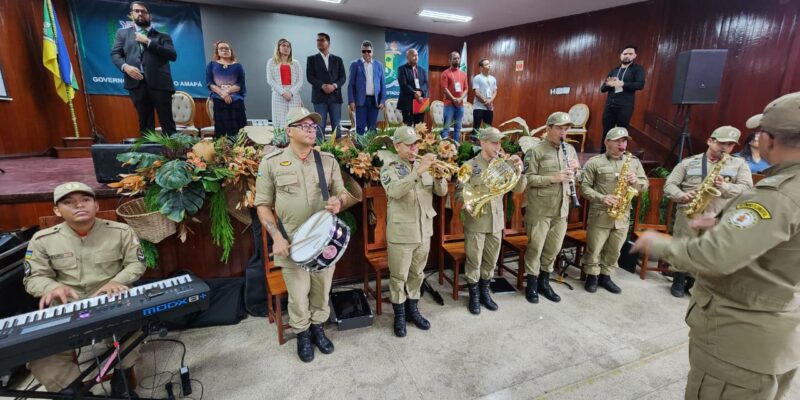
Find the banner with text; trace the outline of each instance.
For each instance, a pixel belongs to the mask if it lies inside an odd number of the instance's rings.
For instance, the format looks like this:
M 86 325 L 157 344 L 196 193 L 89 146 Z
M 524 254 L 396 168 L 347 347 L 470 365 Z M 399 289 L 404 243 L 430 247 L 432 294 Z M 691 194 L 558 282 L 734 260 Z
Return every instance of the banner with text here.
M 395 98 L 399 98 L 399 84 L 397 78 L 397 69 L 406 63 L 406 51 L 411 48 L 416 49 L 419 56 L 418 65 L 428 71 L 428 62 L 429 58 L 428 45 L 429 35 L 425 33 L 386 30 L 385 35 L 385 78 L 387 94 L 387 99 Z
M 109 0 L 97 0 L 90 2 L 78 0 L 70 0 L 70 6 L 75 27 L 84 81 L 84 91 L 89 94 L 129 95 L 124 87 L 123 74 L 111 61 L 110 54 L 117 30 L 134 25 L 129 16 L 129 1 Z M 184 3 L 168 3 L 149 1 L 152 24 L 157 31 L 169 34 L 172 39 L 178 56 L 176 62 L 171 63 L 172 76 L 176 90 L 188 92 L 193 98 L 206 98 L 209 92 L 205 84 L 205 62 L 200 10 L 198 6 Z

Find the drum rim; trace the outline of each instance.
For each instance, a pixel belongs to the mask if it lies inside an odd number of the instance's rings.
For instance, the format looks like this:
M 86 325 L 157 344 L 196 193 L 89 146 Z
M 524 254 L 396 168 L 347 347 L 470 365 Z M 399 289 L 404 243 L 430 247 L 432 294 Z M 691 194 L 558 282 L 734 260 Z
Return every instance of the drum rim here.
M 307 271 L 312 273 L 317 272 L 321 272 L 326 270 L 337 263 L 343 256 L 349 244 L 349 242 L 352 236 L 349 227 L 340 219 L 334 215 L 334 217 L 337 223 L 336 223 L 335 227 L 343 227 L 345 231 L 344 239 L 341 245 L 341 249 L 340 253 L 329 262 L 328 265 L 323 268 L 309 268 L 305 266 L 310 264 L 322 255 L 322 251 L 318 254 L 312 259 L 302 264 L 296 264 L 301 268 Z M 315 266 L 320 264 L 317 261 L 312 264 Z M 330 239 L 331 241 L 334 239 Z
M 326 233 L 325 241 L 330 242 L 333 238 L 338 227 L 337 222 L 341 220 L 335 215 L 325 210 L 321 210 L 316 212 L 309 217 L 309 219 L 300 226 L 293 236 L 293 240 L 297 240 L 297 235 L 304 225 L 311 223 L 316 215 L 324 213 L 328 215 L 322 215 L 322 218 L 327 218 L 329 215 L 332 219 L 333 223 Z M 290 251 L 289 258 L 294 263 L 299 265 L 308 263 L 314 260 L 321 254 L 322 250 L 313 254 L 307 259 L 301 261 L 294 259 L 294 252 Z

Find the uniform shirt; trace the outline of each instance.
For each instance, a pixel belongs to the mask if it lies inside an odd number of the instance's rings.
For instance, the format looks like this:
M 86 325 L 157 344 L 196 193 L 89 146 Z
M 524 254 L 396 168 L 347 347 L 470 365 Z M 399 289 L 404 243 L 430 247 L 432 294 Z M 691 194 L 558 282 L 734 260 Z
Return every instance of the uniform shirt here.
M 472 81 L 473 89 L 477 90 L 483 98 L 489 99 L 496 93 L 497 89 L 496 78 L 490 75 L 486 76 L 482 74 L 478 74 L 473 77 Z M 474 104 L 474 109 L 487 110 L 487 106 L 475 95 Z
M 505 227 L 503 207 L 503 196 L 496 196 L 488 203 L 483 206 L 482 214 L 477 218 L 473 217 L 470 213 L 465 210 L 461 213 L 465 231 L 475 233 L 495 233 L 500 231 Z M 468 182 L 472 189 L 480 193 L 490 193 L 485 185 L 480 174 L 487 169 L 489 164 L 483 157 L 482 154 L 479 154 L 466 162 L 472 167 L 472 175 Z M 522 192 L 525 188 L 526 184 L 526 179 L 524 174 L 512 190 L 513 192 L 518 193 Z M 456 199 L 462 203 L 464 200 L 464 189 L 465 185 L 459 182 L 456 191 Z
M 624 162 L 622 157 L 618 159 L 613 159 L 607 154 L 601 154 L 591 158 L 584 166 L 581 175 L 580 189 L 583 196 L 588 199 L 590 207 L 589 217 L 594 227 L 622 229 L 629 227 L 630 207 L 621 219 L 615 220 L 608 215 L 608 207 L 601 201 L 605 195 L 614 194 L 619 178 L 620 171 Z M 648 179 L 638 158 L 632 156 L 627 170 L 636 173 L 637 182 L 630 186 L 641 194 L 648 188 Z
M 456 68 L 450 68 L 442 72 L 440 80 L 440 87 L 448 89 L 453 97 L 460 98 L 469 90 L 468 83 L 468 79 L 466 73 Z M 443 102 L 445 106 L 455 106 L 448 96 L 444 95 Z M 456 82 L 460 87 L 460 91 L 456 91 Z M 456 107 L 463 107 L 463 102 L 462 104 Z
M 751 172 L 745 161 L 741 158 L 730 156 L 720 173 L 726 182 L 718 189 L 721 193 L 720 197 L 712 199 L 704 213 L 717 214 L 729 199 L 740 194 L 744 191 L 753 187 Z M 664 192 L 670 199 L 675 200 L 687 192 L 696 189 L 703 182 L 702 171 L 702 161 L 704 152 L 685 159 L 675 167 L 666 180 L 664 187 Z M 708 160 L 706 174 L 710 173 L 716 163 Z M 682 212 L 689 204 L 678 204 L 678 211 Z
M 62 284 L 75 290 L 81 298 L 90 296 L 111 280 L 130 287 L 145 272 L 144 258 L 139 241 L 132 229 L 126 224 L 97 218 L 92 228 L 86 236 L 81 237 L 65 223 L 37 232 L 31 239 L 26 253 L 25 276 L 23 282 L 28 293 L 35 297 L 40 298 Z
M 568 181 L 560 183 L 552 183 L 549 178 L 566 167 L 563 152 L 559 145 L 555 145 L 545 139 L 538 143 L 528 150 L 525 155 L 526 173 L 528 188 L 526 199 L 526 221 L 535 216 L 546 217 L 557 217 L 566 218 L 568 214 L 570 205 L 570 187 Z M 570 160 L 579 158 L 573 146 L 566 142 L 567 151 Z
M 800 246 L 800 161 L 779 164 L 767 170 L 768 177 L 756 184 L 755 189 L 744 193 L 731 201 L 725 206 L 718 224 L 698 238 L 665 239 L 659 238 L 653 242 L 651 251 L 697 276 L 686 318 L 692 341 L 704 350 L 720 359 L 749 370 L 764 374 L 782 374 L 800 365 L 800 271 L 798 264 Z
M 309 153 L 306 160 L 300 159 L 290 147 L 265 155 L 261 162 L 256 183 L 256 191 L 255 206 L 264 205 L 272 207 L 277 217 L 282 224 L 288 236 L 286 239 L 291 242 L 293 233 L 315 213 L 325 209 L 326 202 L 322 197 L 318 174 L 313 153 Z M 320 152 L 324 175 L 331 197 L 337 196 L 345 190 L 339 166 L 333 155 L 325 152 Z M 288 266 L 289 258 L 277 256 L 276 263 L 281 266 Z
M 384 165 L 381 170 L 381 182 L 386 192 L 388 199 L 387 226 L 387 241 L 393 243 L 419 243 L 433 235 L 433 219 L 437 214 L 433 207 L 433 193 L 440 196 L 445 196 L 448 191 L 448 185 L 445 179 L 434 179 L 429 172 L 425 172 L 419 177 L 417 173 L 416 163 L 412 165 L 406 160 L 399 157 Z

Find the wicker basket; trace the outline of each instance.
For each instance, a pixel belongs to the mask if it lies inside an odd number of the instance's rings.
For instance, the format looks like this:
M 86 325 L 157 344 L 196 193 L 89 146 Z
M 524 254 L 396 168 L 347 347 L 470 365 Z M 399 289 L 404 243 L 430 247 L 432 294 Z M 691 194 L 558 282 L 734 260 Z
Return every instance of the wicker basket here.
M 228 213 L 234 218 L 243 224 L 248 225 L 252 223 L 252 222 L 249 210 L 247 208 L 239 209 L 236 208 L 237 203 L 239 203 L 242 198 L 242 194 L 239 192 L 229 187 L 225 187 L 225 192 L 227 208 Z
M 343 171 L 342 175 L 345 189 L 346 189 L 346 198 L 342 206 L 340 211 L 343 211 L 355 205 L 362 201 L 363 197 L 363 191 L 360 184 L 356 180 L 356 179 L 349 174 Z
M 116 210 L 117 215 L 123 218 L 127 223 L 136 233 L 140 239 L 149 241 L 153 243 L 157 243 L 177 232 L 177 224 L 159 212 L 145 212 L 144 198 L 139 198 L 120 205 Z

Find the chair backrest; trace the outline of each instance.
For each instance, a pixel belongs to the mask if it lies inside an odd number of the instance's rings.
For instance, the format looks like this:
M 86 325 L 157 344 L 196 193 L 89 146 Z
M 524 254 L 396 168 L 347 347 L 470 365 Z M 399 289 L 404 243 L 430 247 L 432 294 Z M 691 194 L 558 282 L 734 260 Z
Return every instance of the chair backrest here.
M 463 206 L 461 202 L 456 201 L 455 195 L 456 191 L 456 184 L 452 182 L 448 184 L 448 194 L 444 197 L 439 197 L 435 200 L 439 202 L 439 225 L 438 227 L 441 244 L 448 242 L 459 241 L 464 240 L 464 229 L 461 217 Z
M 386 250 L 387 246 L 386 232 L 387 228 L 387 211 L 388 199 L 385 191 L 383 187 L 378 185 L 364 185 L 362 188 L 363 195 L 362 220 L 361 232 L 363 236 L 364 248 L 364 254 L 368 255 L 373 252 L 380 252 Z M 370 213 L 374 215 L 374 220 L 370 222 Z
M 757 184 L 758 182 L 766 177 L 766 176 L 767 175 L 754 173 L 752 176 L 753 185 Z
M 442 127 L 444 123 L 444 103 L 439 100 L 433 100 L 430 105 L 429 111 L 434 128 L 435 127 Z
M 187 92 L 181 91 L 176 91 L 172 96 L 172 112 L 174 121 L 177 125 L 194 126 L 195 107 L 195 103 L 192 97 Z
M 403 119 L 402 112 L 399 110 L 397 108 L 398 99 L 389 99 L 385 101 L 384 112 L 384 119 L 389 126 L 399 126 L 403 124 Z
M 527 233 L 524 222 L 524 208 L 526 201 L 526 192 L 519 193 L 509 192 L 504 196 L 504 201 L 505 211 L 504 215 L 508 215 L 509 197 L 511 200 L 511 219 L 506 218 L 504 231 L 503 232 L 504 236 L 524 235 Z
M 212 126 L 214 125 L 214 107 L 212 98 L 209 96 L 207 99 L 206 104 L 206 108 L 207 114 L 211 122 Z
M 573 123 L 573 128 L 578 128 L 585 129 L 590 113 L 589 107 L 585 104 L 581 103 L 577 103 L 571 107 L 568 113 Z
M 464 109 L 462 119 L 462 127 L 472 127 L 474 123 L 473 112 L 474 109 L 472 103 L 465 101 L 464 104 Z M 475 127 L 478 128 L 480 127 Z
M 662 225 L 660 218 L 661 212 L 661 203 L 665 196 L 664 191 L 664 185 L 667 178 L 649 178 L 649 186 L 648 191 L 637 199 L 634 216 L 633 232 L 648 229 L 656 230 L 662 232 L 668 232 L 671 224 L 672 215 L 672 211 L 674 204 L 671 200 L 667 202 L 665 220 Z M 649 208 L 645 211 L 641 210 L 644 203 L 643 198 L 646 194 L 649 204 Z
M 268 274 L 273 270 L 281 268 L 275 265 L 273 257 L 268 256 L 270 252 L 269 250 L 273 241 L 267 230 L 262 224 L 261 231 L 262 242 L 261 242 L 263 258 L 265 273 Z
M 580 207 L 576 208 L 570 208 L 567 219 L 567 230 L 586 229 L 588 221 L 589 200 L 581 196 L 579 199 L 580 203 Z M 576 190 L 580 191 L 579 185 L 576 185 Z
M 53 215 L 39 217 L 39 225 L 40 229 L 44 229 L 52 227 L 61 223 L 64 221 L 61 217 Z M 114 221 L 118 221 L 118 217 L 115 210 L 102 210 L 97 212 L 96 217 L 102 219 Z

